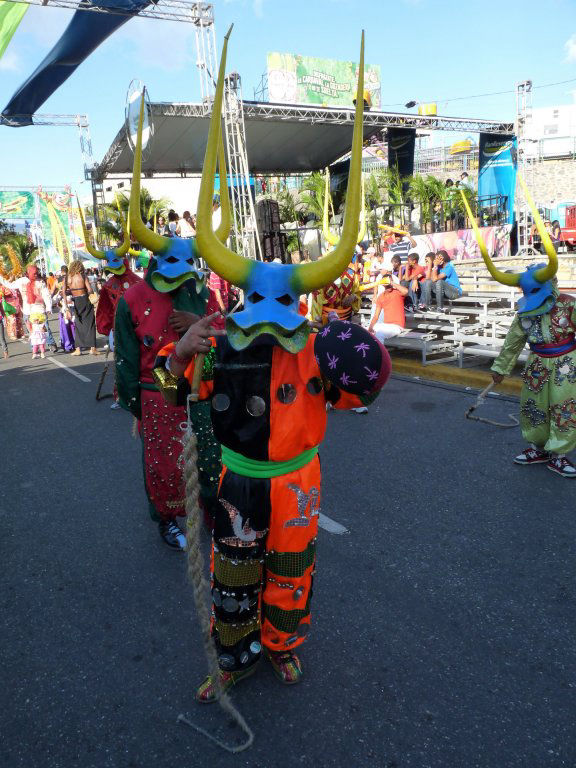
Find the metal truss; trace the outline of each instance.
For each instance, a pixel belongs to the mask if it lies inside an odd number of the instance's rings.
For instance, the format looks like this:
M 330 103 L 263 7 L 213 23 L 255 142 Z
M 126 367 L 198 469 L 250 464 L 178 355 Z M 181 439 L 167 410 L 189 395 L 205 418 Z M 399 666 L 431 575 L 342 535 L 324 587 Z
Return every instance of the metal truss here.
M 138 16 L 147 18 L 186 22 L 196 24 L 204 24 L 213 22 L 214 17 L 212 4 L 190 0 L 161 0 L 151 1 L 147 7 L 135 14 L 126 9 L 99 6 L 97 2 L 91 2 L 91 0 L 14 0 L 23 3 L 45 7 L 51 7 L 124 16 Z

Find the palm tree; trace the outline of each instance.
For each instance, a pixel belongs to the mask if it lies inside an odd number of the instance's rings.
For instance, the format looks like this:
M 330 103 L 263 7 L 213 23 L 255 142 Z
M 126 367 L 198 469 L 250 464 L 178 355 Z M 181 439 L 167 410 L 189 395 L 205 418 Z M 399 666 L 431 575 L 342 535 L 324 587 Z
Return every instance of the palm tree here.
M 2 260 L 2 264 L 4 271 L 14 277 L 18 277 L 24 275 L 28 266 L 35 263 L 38 255 L 38 249 L 24 234 L 12 234 L 0 246 L 0 253 Z
M 325 178 L 323 174 L 318 172 L 314 172 L 303 181 L 299 197 L 299 202 L 305 213 L 313 216 L 318 222 L 322 221 L 323 217 L 325 186 Z
M 122 224 L 119 210 L 127 222 L 128 216 L 130 196 L 129 192 L 117 194 L 114 204 L 106 204 L 101 210 L 101 216 L 104 220 L 99 226 L 99 234 L 105 242 L 120 240 L 122 236 Z M 142 219 L 147 222 L 161 215 L 166 216 L 168 211 L 172 204 L 170 198 L 154 198 L 146 188 L 142 187 L 140 197 L 140 210 Z M 86 207 L 86 215 L 92 215 L 92 207 Z
M 432 191 L 425 177 L 420 174 L 416 174 L 409 179 L 409 196 L 413 203 L 419 205 L 420 209 L 420 219 L 423 232 L 426 233 L 428 224 L 431 220 L 432 216 L 431 197 Z

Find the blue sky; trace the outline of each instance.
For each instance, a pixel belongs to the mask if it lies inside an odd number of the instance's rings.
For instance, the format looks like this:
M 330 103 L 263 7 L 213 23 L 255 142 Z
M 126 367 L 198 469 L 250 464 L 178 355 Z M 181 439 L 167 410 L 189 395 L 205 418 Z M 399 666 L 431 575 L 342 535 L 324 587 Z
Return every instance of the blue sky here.
M 235 24 L 229 48 L 228 68 L 241 73 L 245 98 L 250 98 L 264 71 L 267 51 L 292 52 L 323 57 L 357 60 L 361 27 L 366 30 L 366 62 L 382 65 L 382 108 L 400 112 L 406 100 L 439 101 L 439 114 L 496 119 L 513 119 L 515 110 L 514 93 L 448 102 L 444 100 L 496 91 L 513 90 L 517 80 L 532 79 L 535 86 L 575 78 L 573 83 L 534 90 L 534 107 L 573 102 L 576 87 L 576 0 L 548 0 L 545 4 L 531 0 L 457 0 L 243 0 L 214 0 L 218 47 L 230 22 Z M 146 82 L 153 101 L 197 101 L 200 95 L 192 24 L 134 19 L 108 39 L 41 108 L 42 113 L 85 113 L 89 116 L 95 160 L 100 161 L 123 122 L 126 90 L 133 77 Z M 76 189 L 82 178 L 82 161 L 76 128 L 14 128 L 0 127 L 0 186 L 52 186 L 70 183 Z M 44 57 L 67 24 L 72 12 L 31 6 L 0 64 L 0 109 Z

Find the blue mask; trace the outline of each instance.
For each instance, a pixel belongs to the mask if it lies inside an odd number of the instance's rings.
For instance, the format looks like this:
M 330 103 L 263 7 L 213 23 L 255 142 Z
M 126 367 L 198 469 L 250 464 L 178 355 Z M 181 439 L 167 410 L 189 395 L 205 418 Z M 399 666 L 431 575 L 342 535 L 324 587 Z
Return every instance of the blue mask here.
M 106 271 L 119 276 L 125 273 L 127 266 L 123 256 L 117 254 L 115 249 L 107 249 L 104 251 L 105 257 L 105 261 L 102 268 Z
M 309 335 L 309 326 L 305 317 L 299 314 L 299 292 L 294 288 L 297 265 L 288 265 L 253 261 L 248 263 L 249 273 L 245 287 L 245 296 L 244 309 L 228 317 L 226 327 L 228 338 L 233 348 L 237 350 L 243 350 L 252 343 L 256 337 L 266 334 L 272 335 L 279 345 L 293 354 L 304 348 Z
M 200 271 L 195 241 L 194 239 L 184 239 L 177 237 L 164 238 L 168 244 L 166 250 L 154 254 L 158 266 L 151 274 L 151 281 L 154 288 L 160 292 L 165 293 L 175 290 L 192 277 L 196 282 L 196 289 L 199 294 L 203 286 L 203 275 Z
M 552 282 L 548 281 L 544 283 L 539 282 L 534 276 L 534 272 L 547 266 L 546 264 L 540 263 L 528 267 L 525 272 L 520 275 L 519 280 L 519 285 L 523 292 L 523 296 L 517 303 L 517 311 L 520 316 L 533 316 L 547 313 L 555 303 Z

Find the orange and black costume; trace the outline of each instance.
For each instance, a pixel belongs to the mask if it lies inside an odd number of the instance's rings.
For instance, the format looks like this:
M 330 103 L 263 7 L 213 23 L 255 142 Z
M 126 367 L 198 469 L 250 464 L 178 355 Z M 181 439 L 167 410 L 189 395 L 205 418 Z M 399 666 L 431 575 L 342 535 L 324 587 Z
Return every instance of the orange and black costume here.
M 212 568 L 213 631 L 222 670 L 243 670 L 258 660 L 262 646 L 273 652 L 296 649 L 304 640 L 309 629 L 316 540 L 321 499 L 321 477 L 318 447 L 324 437 L 326 425 L 326 402 L 343 409 L 369 404 L 376 398 L 391 369 L 387 351 L 361 327 L 335 320 L 319 334 L 309 338 L 304 349 L 294 355 L 278 345 L 263 341 L 238 352 L 225 337 L 217 342 L 212 388 L 204 380 L 200 392 L 201 399 L 211 398 L 211 417 L 215 439 L 221 443 L 223 467 L 214 522 Z M 189 390 L 180 380 L 178 402 L 184 404 Z M 163 368 L 169 348 L 157 360 L 157 367 Z M 194 370 L 191 365 L 186 374 L 191 379 Z

